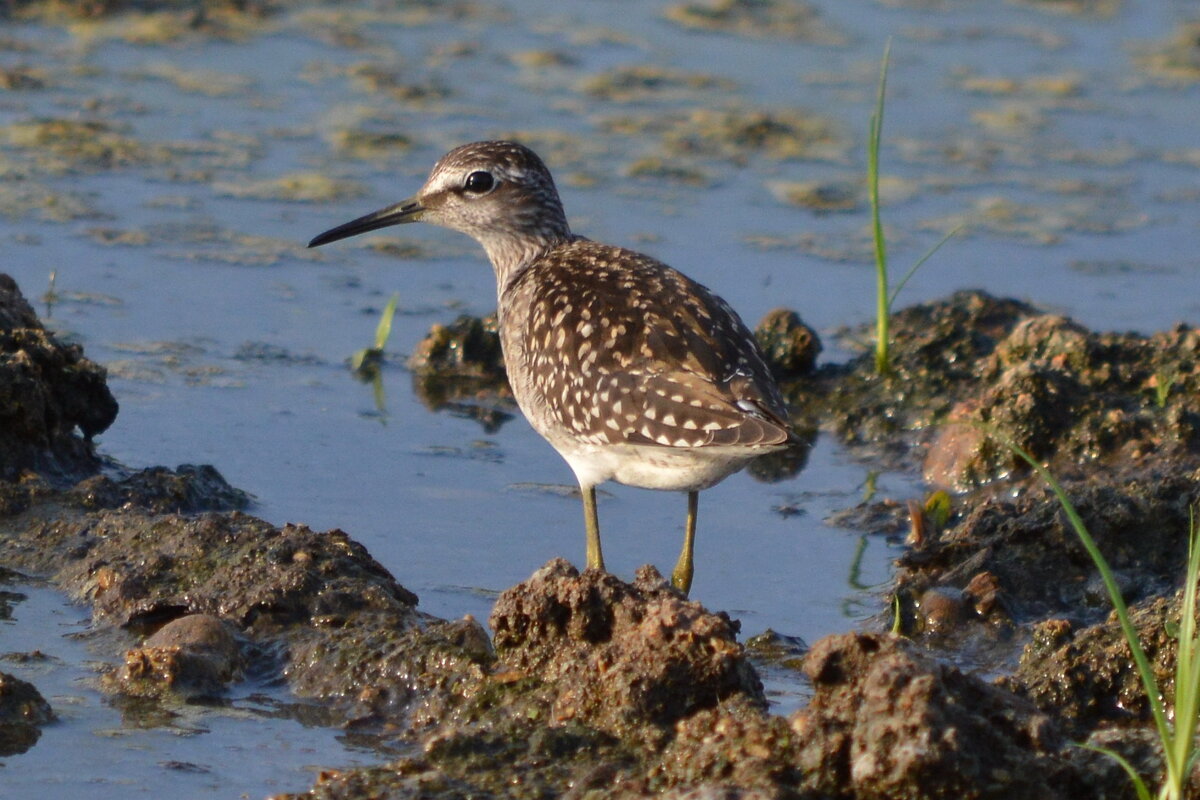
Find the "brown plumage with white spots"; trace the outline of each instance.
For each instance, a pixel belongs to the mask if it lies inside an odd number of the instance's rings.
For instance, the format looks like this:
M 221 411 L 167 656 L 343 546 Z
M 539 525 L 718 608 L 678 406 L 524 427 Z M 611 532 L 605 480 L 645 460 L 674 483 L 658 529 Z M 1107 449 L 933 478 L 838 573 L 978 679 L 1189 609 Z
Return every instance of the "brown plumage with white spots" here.
M 793 439 L 784 403 L 751 332 L 724 300 L 674 269 L 642 253 L 591 241 L 571 233 L 550 173 L 536 153 L 515 142 L 490 141 L 457 147 L 437 162 L 421 190 L 410 199 L 339 226 L 312 239 L 311 247 L 393 224 L 426 221 L 471 235 L 484 247 L 496 273 L 500 330 L 508 376 L 518 403 L 534 428 L 568 461 L 580 485 L 585 507 L 588 566 L 603 569 L 594 487 L 608 479 L 640 487 L 688 492 L 688 509 L 684 548 L 671 579 L 685 594 L 690 588 L 698 494 L 761 455 L 785 447 Z

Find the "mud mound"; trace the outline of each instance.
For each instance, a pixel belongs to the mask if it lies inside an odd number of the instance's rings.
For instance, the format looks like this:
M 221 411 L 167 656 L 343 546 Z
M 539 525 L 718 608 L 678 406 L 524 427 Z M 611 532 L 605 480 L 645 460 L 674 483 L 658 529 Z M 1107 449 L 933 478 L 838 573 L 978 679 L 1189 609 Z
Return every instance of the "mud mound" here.
M 106 387 L 106 370 L 83 357 L 80 346 L 63 344 L 44 329 L 11 277 L 0 273 L 0 480 L 13 481 L 25 470 L 33 470 L 62 485 L 97 469 L 99 461 L 90 442 L 91 437 L 107 429 L 115 419 L 119 405 Z
M 765 708 L 761 684 L 736 641 L 737 624 L 723 614 L 712 614 L 672 589 L 651 566 L 640 567 L 635 582 L 629 585 L 609 574 L 588 570 L 581 575 L 563 559 L 554 559 L 527 581 L 501 594 L 491 617 L 497 652 L 507 665 L 557 685 L 553 706 L 556 720 L 578 719 L 618 735 L 648 723 L 665 727 L 701 709 L 710 708 L 735 695 L 744 695 Z

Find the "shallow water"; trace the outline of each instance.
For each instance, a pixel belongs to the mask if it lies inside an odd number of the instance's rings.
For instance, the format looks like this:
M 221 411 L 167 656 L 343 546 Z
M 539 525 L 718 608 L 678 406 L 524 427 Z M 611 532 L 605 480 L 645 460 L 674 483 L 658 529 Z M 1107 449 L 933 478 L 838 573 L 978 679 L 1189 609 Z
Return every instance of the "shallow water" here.
M 141 145 L 186 144 L 127 166 L 85 163 L 0 136 L 3 263 L 33 300 L 56 272 L 56 302 L 37 310 L 109 368 L 123 413 L 100 441 L 104 452 L 132 466 L 206 461 L 259 500 L 254 512 L 270 520 L 347 529 L 436 615 L 487 617 L 494 595 L 556 555 L 583 559 L 581 513 L 564 462 L 518 418 L 491 434 L 469 420 L 428 412 L 413 396 L 401 360 L 432 324 L 494 308 L 493 276 L 472 243 L 453 233 L 415 226 L 394 232 L 428 257 L 403 259 L 350 241 L 310 252 L 302 246 L 316 232 L 412 193 L 440 152 L 466 140 L 519 134 L 547 157 L 577 232 L 648 251 L 714 288 L 752 322 L 776 305 L 792 306 L 822 332 L 867 321 L 873 308 L 865 203 L 845 213 L 818 213 L 781 201 L 789 183 L 816 180 L 853 186 L 864 171 L 863 141 L 885 38 L 894 35 L 883 157 L 894 264 L 900 272 L 955 225 L 967 226 L 917 273 L 898 300 L 906 305 L 970 286 L 1032 300 L 1100 329 L 1153 330 L 1200 317 L 1195 79 L 1175 82 L 1137 62 L 1191 13 L 1184 2 L 1121 6 L 1110 16 L 1039 10 L 1068 4 L 816 2 L 844 45 L 686 30 L 660 17 L 666 3 L 574 3 L 513 2 L 501 13 L 462 3 L 460 16 L 432 11 L 418 25 L 407 15 L 289 12 L 239 43 L 194 37 L 152 46 L 36 25 L 5 24 L 0 66 L 41 67 L 45 88 L 0 92 L 0 127 L 42 119 L 105 119 Z M 893 547 L 882 536 L 830 528 L 822 520 L 861 499 L 870 469 L 823 436 L 801 476 L 774 485 L 738 475 L 702 495 L 694 597 L 742 620 L 744 635 L 770 628 L 811 641 L 880 613 Z M 201 735 L 139 732 L 138 744 L 97 765 L 121 791 L 258 795 L 308 786 L 304 747 L 339 748 L 332 732 L 304 730 L 317 743 L 300 745 L 290 722 L 242 725 L 217 712 L 200 714 Z M 829 121 L 834 137 L 801 159 L 744 150 L 744 165 L 722 153 L 681 154 L 647 123 L 701 106 L 752 111 L 802 108 Z M 608 567 L 626 578 L 645 561 L 668 571 L 677 553 L 684 511 L 683 497 L 609 485 L 599 507 Z M 28 755 L 4 760 L 4 787 L 33 787 L 46 764 L 112 739 L 116 713 L 89 694 L 86 714 L 65 716 Z M 631 64 L 724 78 L 716 87 L 644 92 L 627 102 L 588 95 L 583 82 Z M 343 365 L 350 353 L 370 343 L 378 311 L 394 291 L 400 295 L 382 411 Z M 238 196 L 252 181 L 317 173 L 343 180 L 350 195 L 312 203 Z M 251 750 L 287 773 L 199 774 L 153 767 L 169 761 L 206 762 L 205 747 Z M 335 149 L 338 133 L 403 133 L 413 146 L 358 160 Z M 445 96 L 417 101 L 374 88 L 359 65 L 392 71 L 398 83 L 445 90 Z M 630 176 L 631 165 L 648 156 L 693 173 L 698 183 Z M 921 491 L 912 476 L 883 474 L 877 493 L 903 500 Z M 802 686 L 772 681 L 781 712 L 801 702 Z M 58 647 L 62 637 L 18 643 L 7 625 L 0 650 Z M 333 748 L 312 762 L 349 764 L 362 755 Z M 40 614 L 71 614 L 43 596 Z M 828 334 L 826 358 L 846 358 Z M 15 626 L 26 635 L 32 599 Z M 55 694 L 54 679 L 35 679 L 44 693 Z
M 40 654 L 26 661 L 2 660 L 0 668 L 34 684 L 52 706 L 58 719 L 43 728 L 38 743 L 24 754 L 0 758 L 0 798 L 203 797 L 235 797 L 253 786 L 250 796 L 306 789 L 331 758 L 355 764 L 370 763 L 377 756 L 346 746 L 339 731 L 320 724 L 320 709 L 307 709 L 279 688 L 248 683 L 238 685 L 222 706 L 182 705 L 157 713 L 114 707 L 96 687 L 100 661 L 89 644 L 87 614 L 63 603 L 60 594 L 47 588 L 20 586 L 7 588 L 27 596 L 15 606 L 12 621 L 0 622 L 4 652 Z

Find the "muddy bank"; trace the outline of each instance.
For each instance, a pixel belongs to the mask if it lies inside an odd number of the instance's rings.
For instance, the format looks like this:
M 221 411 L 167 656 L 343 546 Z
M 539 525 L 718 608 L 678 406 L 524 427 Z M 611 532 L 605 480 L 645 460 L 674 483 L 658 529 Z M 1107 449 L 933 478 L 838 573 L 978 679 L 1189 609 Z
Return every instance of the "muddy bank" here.
M 816 366 L 819 341 L 792 312 L 774 312 L 758 331 L 789 391 L 800 428 L 836 430 L 865 458 L 917 467 L 937 463 L 951 486 L 980 486 L 954 498 L 940 520 L 931 512 L 900 565 L 895 592 L 903 636 L 865 631 L 817 641 L 800 663 L 815 692 L 809 706 L 787 719 L 768 714 L 760 680 L 730 618 L 682 597 L 650 567 L 631 583 L 554 560 L 500 597 L 488 622 L 436 619 L 347 533 L 269 524 L 244 512 L 248 501 L 210 466 L 133 470 L 102 462 L 85 437 L 116 413 L 100 369 L 44 331 L 10 280 L 0 310 L 6 349 L 0 355 L 0 393 L 37 386 L 42 404 L 9 404 L 15 419 L 1 449 L 0 561 L 12 569 L 44 577 L 92 610 L 93 623 L 114 649 L 100 686 L 112 695 L 165 706 L 219 696 L 245 677 L 285 682 L 295 694 L 326 709 L 326 719 L 402 755 L 378 767 L 324 771 L 308 798 L 398 797 L 723 796 L 807 798 L 1124 796 L 1108 767 L 1067 744 L 1089 736 L 1140 754 L 1144 770 L 1158 769 L 1137 733 L 1145 712 L 1091 569 L 1051 497 L 979 439 L 947 438 L 945 420 L 973 415 L 1036 443 L 1042 456 L 1074 478 L 1069 489 L 1135 601 L 1156 664 L 1165 671 L 1173 645 L 1159 624 L 1174 602 L 1189 505 L 1200 501 L 1197 490 L 1195 332 L 1184 328 L 1152 337 L 1097 335 L 1018 303 L 969 292 L 897 315 L 895 370 L 883 379 L 869 373 L 869 355 L 849 364 Z M 467 319 L 434 331 L 412 363 L 420 386 L 451 382 L 450 401 L 497 409 L 509 402 L 487 323 Z M 858 509 L 858 518 L 905 526 L 910 509 L 892 501 Z M 982 659 L 1000 681 L 984 681 L 952 663 Z M 1012 373 L 1028 380 L 1029 394 L 993 390 Z M 1117 408 L 1127 422 L 1118 441 L 1101 436 Z M 1150 379 L 1173 375 L 1165 392 Z
M 1179 605 L 1175 594 L 1185 564 L 1189 516 L 1200 501 L 1200 331 L 1184 325 L 1153 335 L 1095 333 L 1026 303 L 962 291 L 945 301 L 908 308 L 895 315 L 892 370 L 877 376 L 871 352 L 844 364 L 814 365 L 821 342 L 794 313 L 779 309 L 763 320 L 756 333 L 786 389 L 797 428 L 831 430 L 866 462 L 922 472 L 931 488 L 930 497 L 868 502 L 839 514 L 841 524 L 892 534 L 907 532 L 910 548 L 897 564 L 893 614 L 879 620 L 956 661 L 1002 677 L 998 684 L 1033 702 L 1066 736 L 1135 749 L 1149 711 L 1096 570 L 1054 497 L 1022 460 L 986 433 L 995 428 L 1044 462 L 1061 480 L 1118 576 L 1164 685 L 1169 686 L 1175 647 L 1161 620 Z M 448 362 L 442 375 L 451 380 L 462 367 Z M 1159 768 L 1153 758 L 1141 758 L 1148 775 Z

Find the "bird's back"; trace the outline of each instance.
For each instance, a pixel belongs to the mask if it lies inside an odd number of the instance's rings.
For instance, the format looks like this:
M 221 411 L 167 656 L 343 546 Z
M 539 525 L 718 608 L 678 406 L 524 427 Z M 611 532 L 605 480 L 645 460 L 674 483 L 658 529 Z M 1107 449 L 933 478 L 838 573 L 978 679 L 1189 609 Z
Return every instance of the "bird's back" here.
M 578 238 L 557 244 L 512 277 L 500 295 L 501 328 L 510 378 L 519 403 L 534 427 L 553 442 L 568 437 L 589 445 L 633 445 L 666 448 L 774 449 L 790 439 L 785 405 L 750 331 L 724 301 L 699 284 L 661 262 L 636 252 Z

